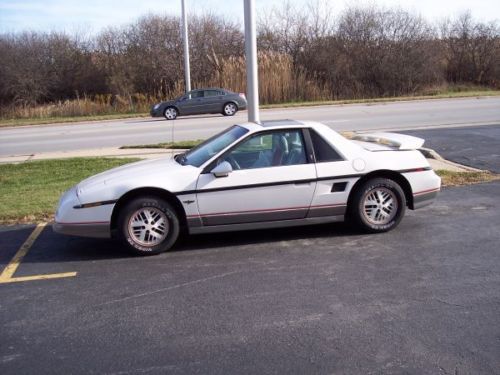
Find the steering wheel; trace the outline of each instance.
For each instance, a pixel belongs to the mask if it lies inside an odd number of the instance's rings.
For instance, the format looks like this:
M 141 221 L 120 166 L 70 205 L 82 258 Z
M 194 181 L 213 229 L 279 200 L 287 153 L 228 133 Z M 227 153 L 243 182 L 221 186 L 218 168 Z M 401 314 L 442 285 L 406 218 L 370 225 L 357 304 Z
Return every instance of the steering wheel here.
M 236 160 L 232 155 L 228 155 L 225 159 L 225 161 L 229 162 L 234 170 L 240 170 L 241 168 L 239 164 Z

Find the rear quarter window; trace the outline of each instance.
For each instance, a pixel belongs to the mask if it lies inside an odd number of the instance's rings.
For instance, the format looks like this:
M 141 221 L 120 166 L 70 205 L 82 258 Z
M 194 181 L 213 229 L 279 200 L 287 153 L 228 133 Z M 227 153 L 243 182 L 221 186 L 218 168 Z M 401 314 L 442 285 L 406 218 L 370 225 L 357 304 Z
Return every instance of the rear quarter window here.
M 331 162 L 344 160 L 337 151 L 315 131 L 312 129 L 310 129 L 310 134 L 314 149 L 316 160 L 316 162 Z

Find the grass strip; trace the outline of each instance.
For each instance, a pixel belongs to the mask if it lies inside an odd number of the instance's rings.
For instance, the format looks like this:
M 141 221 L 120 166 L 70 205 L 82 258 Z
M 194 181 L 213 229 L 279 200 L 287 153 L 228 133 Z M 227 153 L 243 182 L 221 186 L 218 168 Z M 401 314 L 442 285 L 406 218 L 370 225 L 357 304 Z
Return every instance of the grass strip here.
M 0 164 L 0 223 L 4 224 L 21 223 L 30 223 L 52 219 L 59 199 L 63 192 L 83 179 L 90 176 L 108 169 L 139 160 L 130 158 L 126 159 L 118 158 L 74 158 L 70 159 L 61 159 L 25 162 L 20 164 Z
M 129 145 L 121 146 L 120 149 L 189 149 L 194 147 L 203 142 L 205 140 L 199 139 L 197 140 L 191 140 L 172 142 L 167 142 L 154 144 L 136 145 Z

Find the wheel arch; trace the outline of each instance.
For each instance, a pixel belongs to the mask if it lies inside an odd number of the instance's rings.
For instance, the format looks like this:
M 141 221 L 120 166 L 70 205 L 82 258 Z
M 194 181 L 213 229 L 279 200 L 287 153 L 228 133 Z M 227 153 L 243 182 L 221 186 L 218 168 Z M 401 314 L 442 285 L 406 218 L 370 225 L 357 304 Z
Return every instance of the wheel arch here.
M 113 238 L 118 228 L 118 218 L 120 210 L 131 200 L 140 196 L 154 196 L 165 200 L 173 206 L 178 216 L 182 230 L 187 228 L 187 220 L 185 211 L 179 199 L 173 194 L 167 190 L 154 187 L 143 187 L 131 190 L 130 190 L 119 198 L 114 207 L 111 217 L 110 227 Z
M 352 205 L 352 201 L 354 198 L 354 193 L 367 181 L 374 178 L 386 178 L 394 181 L 399 184 L 403 191 L 405 195 L 406 204 L 409 209 L 414 209 L 413 200 L 413 194 L 411 186 L 409 182 L 401 173 L 390 170 L 377 170 L 369 173 L 365 175 L 356 182 L 351 190 L 349 194 L 347 205 L 348 209 Z

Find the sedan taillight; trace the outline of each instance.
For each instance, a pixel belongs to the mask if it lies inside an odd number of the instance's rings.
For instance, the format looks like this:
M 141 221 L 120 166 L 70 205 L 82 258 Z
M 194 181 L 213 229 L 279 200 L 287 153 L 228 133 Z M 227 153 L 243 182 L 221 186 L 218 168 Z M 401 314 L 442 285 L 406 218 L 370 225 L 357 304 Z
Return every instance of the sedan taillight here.
M 239 93 L 239 95 L 242 99 L 246 100 L 246 96 L 245 93 Z

